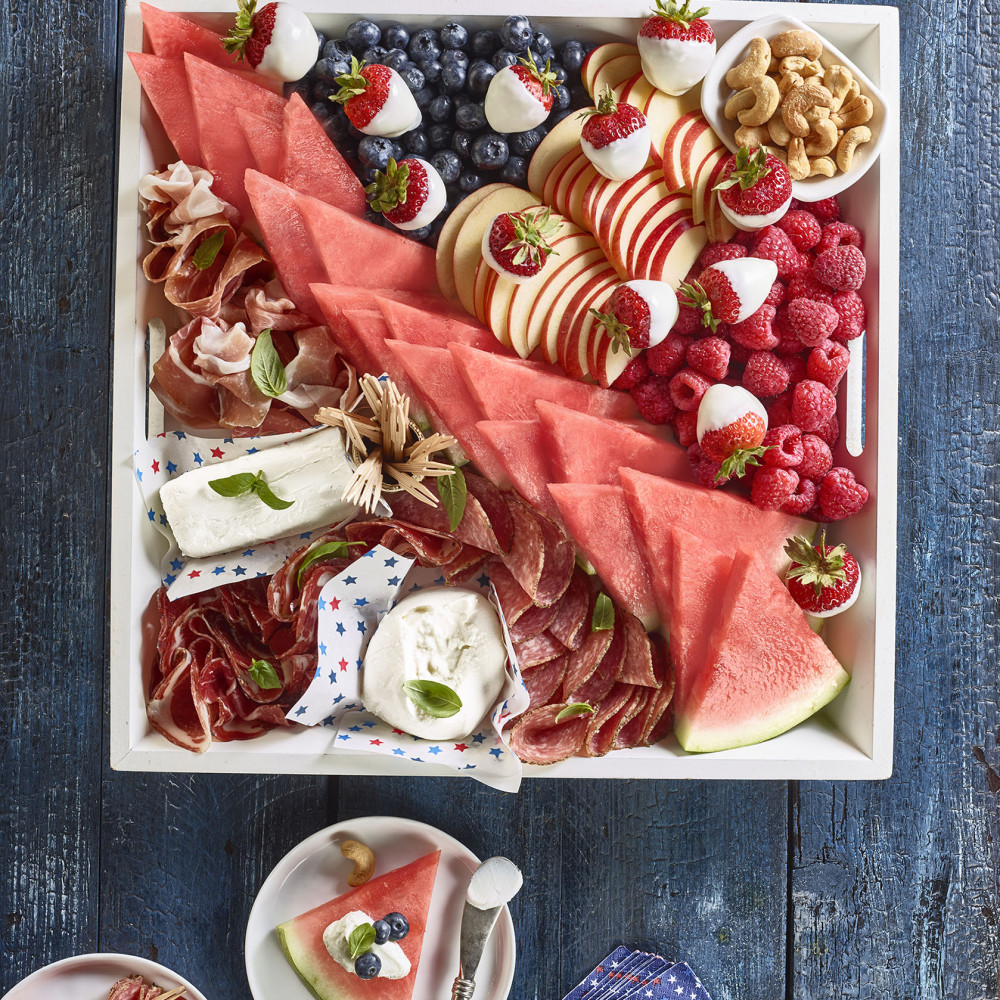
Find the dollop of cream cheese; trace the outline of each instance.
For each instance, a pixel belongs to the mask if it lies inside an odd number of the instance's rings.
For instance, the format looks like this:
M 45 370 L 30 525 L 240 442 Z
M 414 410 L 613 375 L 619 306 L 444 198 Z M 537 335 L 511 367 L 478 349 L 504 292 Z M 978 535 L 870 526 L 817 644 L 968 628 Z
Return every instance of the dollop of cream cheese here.
M 472 733 L 496 701 L 505 680 L 506 651 L 498 612 L 483 595 L 455 587 L 426 588 L 401 600 L 383 619 L 369 643 L 364 662 L 362 698 L 366 709 L 394 727 L 421 738 L 449 741 Z M 437 718 L 426 713 L 405 693 L 404 683 L 419 679 L 433 680 L 448 686 L 459 696 L 463 706 L 450 718 Z
M 350 935 L 359 925 L 375 922 L 366 912 L 355 910 L 327 926 L 323 933 L 323 943 L 331 957 L 348 972 L 355 973 L 355 959 L 351 959 L 349 944 Z M 369 950 L 381 960 L 381 969 L 376 978 L 393 979 L 402 979 L 409 975 L 411 963 L 397 942 L 388 941 L 383 945 L 373 944 Z

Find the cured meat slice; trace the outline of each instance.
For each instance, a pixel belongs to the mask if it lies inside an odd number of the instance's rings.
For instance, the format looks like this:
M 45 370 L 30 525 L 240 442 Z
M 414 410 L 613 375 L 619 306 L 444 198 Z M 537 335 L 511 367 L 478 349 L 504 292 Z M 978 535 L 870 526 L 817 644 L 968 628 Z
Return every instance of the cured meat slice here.
M 514 643 L 523 643 L 543 633 L 547 630 L 557 611 L 556 607 L 546 607 L 534 606 L 520 616 L 516 624 L 510 626 L 510 636 Z M 564 652 L 566 647 L 562 646 Z
M 509 551 L 513 537 L 513 519 L 502 492 L 488 479 L 466 472 L 465 477 L 468 494 L 476 498 L 486 514 L 502 553 Z
M 564 655 L 541 664 L 522 672 L 522 678 L 529 694 L 529 710 L 547 704 L 557 693 L 561 685 L 566 667 L 567 657 Z
M 566 700 L 573 702 L 583 702 L 594 705 L 600 702 L 611 690 L 621 675 L 626 648 L 626 632 L 624 625 L 616 623 L 612 631 L 612 639 L 603 657 L 590 677 L 578 688 L 567 693 Z
M 632 684 L 654 687 L 659 687 L 659 682 L 654 674 L 653 665 L 653 655 L 650 640 L 640 621 L 634 616 L 619 610 L 619 615 L 625 619 L 627 646 L 621 679 Z
M 544 556 L 542 573 L 534 595 L 536 603 L 543 606 L 552 606 L 564 594 L 568 587 L 575 568 L 575 548 L 571 540 L 557 524 L 540 511 L 534 511 L 535 517 L 541 529 L 544 547 Z
M 509 627 L 520 619 L 520 617 L 534 607 L 533 601 L 511 574 L 505 565 L 498 560 L 494 560 L 490 564 L 488 570 L 506 620 Z
M 566 650 L 559 641 L 549 633 L 543 632 L 539 635 L 526 641 L 515 644 L 514 649 L 520 670 L 526 670 L 566 655 Z
M 345 535 L 351 540 L 363 541 L 370 547 L 380 544 L 403 555 L 412 555 L 424 566 L 439 566 L 451 561 L 461 549 L 462 543 L 450 535 L 414 525 L 395 519 L 380 519 L 371 521 L 353 522 L 345 526 Z
M 617 728 L 611 748 L 617 750 L 635 747 L 641 741 L 645 719 L 644 710 L 649 700 L 654 694 L 653 689 L 637 687 L 630 701 L 618 722 Z
M 586 626 L 591 608 L 592 592 L 589 576 L 576 566 L 566 591 L 560 599 L 556 607 L 556 614 L 549 626 L 549 630 L 560 639 L 567 648 L 573 650 L 578 649 L 586 636 Z
M 164 994 L 164 990 L 156 986 L 147 984 L 141 975 L 132 975 L 118 981 L 110 989 L 107 1000 L 154 1000 Z
M 644 718 L 644 723 L 640 742 L 645 745 L 651 745 L 659 741 L 669 731 L 671 720 L 671 708 L 675 684 L 669 651 L 662 649 L 658 643 L 652 643 L 656 665 L 656 673 L 661 687 L 651 696 Z
M 487 513 L 474 495 L 467 497 L 464 515 L 453 535 L 467 545 L 498 555 L 504 551 L 499 542 Z M 399 493 L 386 497 L 396 518 L 418 525 L 422 525 L 444 534 L 450 533 L 449 517 L 442 504 L 431 507 L 407 493 Z M 437 487 L 432 483 L 427 484 L 432 493 L 437 493 Z M 471 473 L 466 476 L 467 489 L 470 480 L 475 477 Z
M 590 631 L 578 650 L 571 653 L 563 688 L 564 697 L 581 687 L 594 673 L 612 642 L 615 630 Z
M 633 685 L 618 681 L 601 701 L 594 715 L 590 717 L 587 737 L 579 751 L 579 756 L 597 756 L 601 744 L 599 734 L 606 722 L 622 710 L 631 697 L 634 689 Z M 603 753 L 607 752 L 606 748 Z
M 556 723 L 556 718 L 567 705 L 563 702 L 530 710 L 518 719 L 511 730 L 509 740 L 510 748 L 522 762 L 530 764 L 552 764 L 566 759 L 576 753 L 586 738 L 588 726 L 588 716 L 573 716 Z
M 609 700 L 613 697 L 620 702 L 615 711 L 604 719 L 600 726 L 589 733 L 587 743 L 587 748 L 590 756 L 604 756 L 612 749 L 617 735 L 621 727 L 638 711 L 637 702 L 643 689 L 628 685 L 623 685 L 628 691 L 627 699 L 621 700 L 620 695 L 616 695 L 617 688 L 609 696 Z
M 545 557 L 545 542 L 541 524 L 533 509 L 514 493 L 506 493 L 504 496 L 513 521 L 513 537 L 510 550 L 503 558 L 506 566 L 522 588 L 535 600 L 543 572 Z

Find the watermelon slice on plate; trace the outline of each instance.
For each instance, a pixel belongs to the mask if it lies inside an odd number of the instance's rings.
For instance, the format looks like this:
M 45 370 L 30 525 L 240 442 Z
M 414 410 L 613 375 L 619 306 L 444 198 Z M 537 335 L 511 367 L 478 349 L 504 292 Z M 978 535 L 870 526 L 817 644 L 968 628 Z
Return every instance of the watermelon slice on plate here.
M 451 342 L 463 344 L 485 351 L 501 350 L 501 346 L 490 331 L 480 325 L 452 315 L 450 311 L 427 309 L 382 296 L 375 296 L 379 308 L 385 317 L 394 338 L 431 347 L 445 348 Z
M 559 523 L 561 516 L 548 491 L 547 485 L 551 477 L 545 457 L 540 424 L 536 421 L 479 421 L 476 427 L 493 449 L 516 489 L 529 503 Z
M 152 52 L 159 56 L 170 58 L 181 58 L 186 52 L 220 66 L 234 68 L 239 65 L 233 56 L 225 51 L 220 34 L 175 13 L 158 8 L 146 3 L 140 3 L 143 26 Z
M 409 864 L 372 879 L 367 883 L 278 926 L 277 933 L 285 956 L 305 983 L 320 1000 L 410 1000 L 415 984 L 427 922 L 427 915 L 441 854 L 437 850 Z M 323 934 L 328 926 L 353 911 L 365 912 L 373 921 L 391 912 L 402 913 L 409 921 L 410 932 L 398 943 L 411 964 L 410 973 L 403 979 L 376 978 L 364 981 L 352 971 L 347 971 L 331 955 L 323 942 Z
M 180 159 L 191 165 L 201 165 L 202 158 L 193 103 L 188 84 L 188 79 L 184 64 L 181 60 L 164 58 L 154 55 L 130 52 L 128 56 L 144 91 L 158 117 L 169 140 Z
M 808 621 L 770 565 L 754 553 L 743 549 L 736 555 L 723 602 L 713 627 L 704 665 L 690 680 L 685 703 L 675 710 L 675 732 L 681 747 L 690 752 L 709 752 L 756 744 L 785 732 L 825 707 L 846 685 L 850 677 L 820 637 L 810 627 Z
M 237 108 L 236 113 L 242 130 L 249 146 L 258 170 L 272 178 L 281 179 L 283 175 L 284 153 L 284 136 L 281 126 L 270 117 L 262 115 L 244 108 Z

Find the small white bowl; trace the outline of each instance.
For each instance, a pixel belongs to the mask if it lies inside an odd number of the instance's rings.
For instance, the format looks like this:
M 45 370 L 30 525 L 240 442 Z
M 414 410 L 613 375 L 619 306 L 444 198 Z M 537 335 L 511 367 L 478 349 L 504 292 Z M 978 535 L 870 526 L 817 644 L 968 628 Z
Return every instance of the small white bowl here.
M 875 162 L 880 154 L 886 129 L 888 110 L 881 92 L 861 69 L 813 27 L 793 17 L 781 15 L 764 18 L 750 23 L 735 33 L 719 50 L 702 84 L 702 110 L 707 120 L 729 149 L 735 152 L 738 148 L 734 135 L 740 123 L 726 119 L 723 109 L 733 91 L 725 82 L 727 72 L 744 59 L 751 39 L 757 37 L 769 39 L 786 30 L 808 30 L 822 38 L 824 49 L 820 61 L 823 66 L 842 65 L 849 69 L 860 85 L 862 94 L 870 98 L 873 105 L 873 118 L 867 123 L 872 133 L 872 140 L 857 147 L 850 171 L 830 178 L 820 176 L 793 181 L 793 196 L 800 201 L 815 202 L 837 195 L 857 181 Z

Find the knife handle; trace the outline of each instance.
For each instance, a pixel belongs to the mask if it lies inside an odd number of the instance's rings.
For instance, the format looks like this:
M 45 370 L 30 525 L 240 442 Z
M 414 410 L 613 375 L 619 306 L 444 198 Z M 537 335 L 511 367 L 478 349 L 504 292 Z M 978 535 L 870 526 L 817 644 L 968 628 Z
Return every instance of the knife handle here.
M 475 984 L 474 980 L 464 979 L 460 976 L 455 979 L 452 989 L 452 1000 L 472 1000 L 475 989 Z

